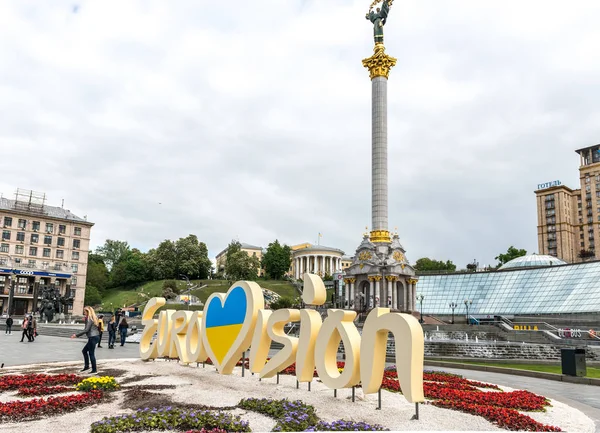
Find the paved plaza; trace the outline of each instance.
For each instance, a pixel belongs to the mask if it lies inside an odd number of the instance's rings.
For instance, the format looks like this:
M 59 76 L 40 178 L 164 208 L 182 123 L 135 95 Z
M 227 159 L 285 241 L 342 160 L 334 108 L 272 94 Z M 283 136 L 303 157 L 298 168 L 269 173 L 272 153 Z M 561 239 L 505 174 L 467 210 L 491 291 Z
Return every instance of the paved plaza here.
M 3 330 L 0 334 L 0 364 L 4 363 L 4 367 L 36 363 L 66 361 L 83 361 L 81 351 L 87 340 L 85 337 L 74 339 L 59 337 L 54 337 L 41 335 L 32 343 L 28 343 L 26 339 L 21 344 L 21 331 L 6 335 Z M 134 343 L 127 343 L 122 347 L 117 344 L 114 349 L 108 349 L 106 332 L 103 340 L 103 348 L 96 348 L 96 354 L 97 360 L 132 358 L 139 358 L 139 345 Z
M 518 389 L 525 389 L 559 401 L 582 411 L 596 423 L 597 431 L 600 431 L 600 387 L 568 383 L 535 378 L 496 373 L 440 367 L 425 367 L 432 370 L 441 370 L 462 375 L 468 379 L 490 382 Z M 59 337 L 39 336 L 34 343 L 20 342 L 21 332 L 6 336 L 3 331 L 0 335 L 0 364 L 4 363 L 5 367 L 28 364 L 64 361 L 82 361 L 81 350 L 86 342 L 85 338 L 73 339 Z M 102 348 L 96 350 L 97 360 L 139 358 L 139 345 L 134 343 L 128 343 L 123 347 L 117 346 L 113 349 Z

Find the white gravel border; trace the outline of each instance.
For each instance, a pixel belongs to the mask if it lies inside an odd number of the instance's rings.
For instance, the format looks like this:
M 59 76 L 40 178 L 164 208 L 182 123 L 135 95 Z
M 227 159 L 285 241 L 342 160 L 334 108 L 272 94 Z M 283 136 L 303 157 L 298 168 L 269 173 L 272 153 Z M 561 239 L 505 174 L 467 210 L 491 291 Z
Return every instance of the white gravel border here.
M 99 361 L 99 373 L 104 369 L 118 369 L 127 371 L 126 377 L 154 375 L 129 384 L 177 385 L 176 389 L 166 389 L 155 392 L 170 396 L 173 401 L 218 406 L 233 406 L 246 397 L 299 400 L 316 407 L 319 418 L 328 422 L 340 419 L 351 420 L 383 425 L 393 431 L 504 431 L 481 417 L 441 408 L 426 404 L 420 405 L 420 420 L 410 420 L 415 412 L 415 404 L 408 403 L 401 394 L 382 391 L 382 409 L 377 411 L 377 394 L 365 396 L 360 389 L 356 389 L 356 401 L 351 403 L 351 389 L 339 390 L 335 399 L 332 391 L 316 380 L 312 381 L 310 393 L 305 382 L 297 390 L 295 376 L 280 375 L 280 384 L 276 384 L 276 377 L 260 381 L 246 370 L 245 377 L 241 378 L 241 368 L 236 368 L 231 376 L 219 375 L 213 366 L 184 366 L 175 362 L 157 361 L 145 362 L 138 359 L 124 360 Z M 57 417 L 35 421 L 4 424 L 0 427 L 0 432 L 19 433 L 26 431 L 41 431 L 45 433 L 88 432 L 90 424 L 105 417 L 132 412 L 121 408 L 123 393 L 116 393 L 111 401 Z M 545 412 L 523 412 L 540 423 L 558 426 L 566 432 L 593 433 L 595 428 L 594 422 L 579 410 L 553 400 Z M 233 413 L 248 421 L 253 431 L 270 431 L 275 424 L 274 420 L 259 414 L 237 409 Z M 79 363 L 56 363 L 40 365 L 40 369 L 47 372 L 68 366 L 79 366 Z M 3 374 L 14 374 L 25 368 L 29 369 L 33 366 L 4 368 Z M 0 401 L 7 401 L 8 393 L 3 393 Z M 502 386 L 507 391 L 512 390 Z

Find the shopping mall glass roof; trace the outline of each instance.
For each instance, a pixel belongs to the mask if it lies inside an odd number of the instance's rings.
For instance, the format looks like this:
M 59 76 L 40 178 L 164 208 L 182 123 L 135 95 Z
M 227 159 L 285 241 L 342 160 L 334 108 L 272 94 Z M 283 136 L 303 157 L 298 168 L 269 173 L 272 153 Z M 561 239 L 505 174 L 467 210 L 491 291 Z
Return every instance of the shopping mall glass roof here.
M 459 304 L 454 313 L 461 314 L 466 312 L 464 300 L 473 300 L 472 304 L 469 308 L 469 313 L 475 315 L 496 315 L 578 313 L 600 312 L 600 261 L 576 264 L 556 265 L 534 268 L 516 268 L 486 272 L 472 272 L 438 275 L 421 275 L 417 284 L 417 293 L 425 296 L 422 307 L 425 314 L 451 314 L 450 302 Z
M 533 254 L 516 258 L 504 264 L 500 269 L 506 269 L 528 267 L 550 266 L 555 265 L 562 265 L 567 264 L 566 262 L 553 256 L 547 255 L 539 255 Z

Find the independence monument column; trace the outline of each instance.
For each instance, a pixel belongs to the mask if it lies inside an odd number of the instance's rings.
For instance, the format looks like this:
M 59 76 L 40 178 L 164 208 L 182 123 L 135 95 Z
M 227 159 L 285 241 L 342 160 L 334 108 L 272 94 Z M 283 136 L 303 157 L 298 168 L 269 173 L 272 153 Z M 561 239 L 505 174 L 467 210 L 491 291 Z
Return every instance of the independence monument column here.
M 387 84 L 390 70 L 398 60 L 386 54 L 383 39 L 383 29 L 393 0 L 383 0 L 382 6 L 373 11 L 373 7 L 382 0 L 374 0 L 366 16 L 374 25 L 374 54 L 369 58 L 362 60 L 363 65 L 369 70 L 372 86 L 372 229 L 370 235 L 370 241 L 374 243 L 391 243 L 390 233 L 388 229 L 388 185 L 387 170 L 388 166 L 387 155 Z
M 414 309 L 416 284 L 417 280 L 415 270 L 409 263 L 397 232 L 391 235 L 388 226 L 388 175 L 387 140 L 387 86 L 390 69 L 396 65 L 397 60 L 385 53 L 383 31 L 393 0 L 373 0 L 366 17 L 374 25 L 374 54 L 361 62 L 369 70 L 372 89 L 372 228 L 370 232 L 364 233 L 362 241 L 356 250 L 352 263 L 344 271 L 349 288 L 345 294 L 345 306 L 359 312 L 366 312 L 375 307 L 385 307 L 395 311 L 410 312 Z M 381 6 L 374 9 L 381 2 Z

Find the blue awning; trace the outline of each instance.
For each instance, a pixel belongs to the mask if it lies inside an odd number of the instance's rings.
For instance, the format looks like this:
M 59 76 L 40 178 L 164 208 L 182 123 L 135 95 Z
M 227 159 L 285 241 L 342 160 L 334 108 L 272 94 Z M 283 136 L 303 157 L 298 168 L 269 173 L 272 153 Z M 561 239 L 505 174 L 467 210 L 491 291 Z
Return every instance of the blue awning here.
M 52 272 L 35 270 L 12 269 L 8 268 L 0 268 L 0 273 L 11 274 L 26 276 L 39 276 L 46 277 L 67 278 L 71 278 L 72 274 Z

